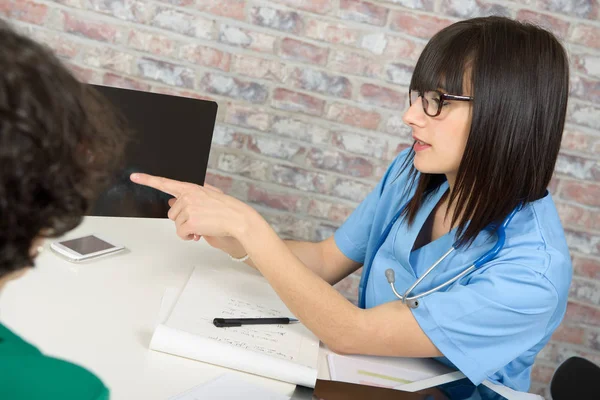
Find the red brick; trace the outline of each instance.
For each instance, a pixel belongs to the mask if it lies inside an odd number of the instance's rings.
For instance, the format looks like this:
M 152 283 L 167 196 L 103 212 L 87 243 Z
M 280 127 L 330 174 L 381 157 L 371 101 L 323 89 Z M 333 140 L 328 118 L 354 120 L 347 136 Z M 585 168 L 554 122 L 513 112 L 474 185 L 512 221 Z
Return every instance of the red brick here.
M 39 30 L 33 30 L 30 35 L 31 38 L 50 47 L 57 56 L 67 58 L 74 58 L 79 53 L 83 46 L 79 43 L 72 41 L 71 36 L 65 34 Z
M 146 24 L 150 21 L 151 15 L 154 9 L 154 5 L 149 5 L 147 1 L 125 0 L 59 0 L 64 4 L 71 6 L 75 6 L 79 8 L 88 9 L 110 15 L 124 20 Z
M 225 71 L 230 71 L 231 55 L 223 52 L 214 48 L 194 44 L 190 44 L 181 48 L 181 57 L 186 60 L 196 65 L 219 69 Z
M 112 43 L 116 42 L 118 32 L 117 28 L 110 24 L 97 21 L 86 20 L 66 12 L 63 12 L 64 20 L 64 29 L 66 32 L 89 38 L 95 40 Z
M 183 0 L 191 3 L 196 9 L 209 14 L 217 15 L 240 20 L 245 20 L 245 11 L 247 4 L 245 0 L 221 0 L 217 1 L 213 0 Z
M 214 186 L 220 189 L 225 193 L 230 193 L 233 183 L 233 178 L 215 173 L 207 172 L 205 182 L 206 183 L 212 186 Z
M 557 35 L 558 36 L 563 39 L 567 37 L 570 25 L 569 22 L 546 14 L 543 14 L 528 10 L 520 10 L 517 14 L 516 19 L 533 23 L 535 25 L 541 26 Z
M 590 230 L 600 230 L 600 212 L 588 209 L 574 205 L 560 202 L 556 203 L 561 220 L 564 225 L 579 228 Z
M 416 62 L 424 48 L 423 44 L 405 38 L 394 36 L 387 36 L 387 45 L 383 53 L 386 58 L 394 60 L 398 58 L 404 58 Z
M 273 107 L 279 109 L 300 112 L 312 115 L 322 115 L 325 103 L 325 101 L 308 95 L 292 91 L 282 88 L 278 88 L 274 90 L 273 99 Z
M 596 107 L 592 105 L 577 103 L 576 101 L 569 101 L 569 103 L 567 115 L 567 119 L 572 123 L 591 128 L 596 130 L 600 130 L 600 108 Z
M 570 41 L 577 44 L 598 49 L 600 49 L 600 28 L 590 25 L 586 25 L 581 23 L 577 23 L 571 33 L 570 37 Z
M 322 14 L 326 14 L 333 10 L 335 6 L 335 0 L 279 0 L 276 2 L 285 4 L 290 6 L 295 9 L 299 9 L 304 10 L 315 13 Z
M 269 157 L 282 159 L 292 161 L 298 157 L 306 153 L 306 148 L 294 142 L 271 137 L 264 137 L 252 136 L 249 140 L 247 146 L 250 151 Z
M 570 95 L 577 98 L 594 103 L 600 102 L 600 81 L 588 79 L 577 75 L 571 75 L 570 84 Z
M 314 39 L 324 41 L 335 44 L 351 45 L 355 45 L 362 32 L 360 31 L 349 27 L 343 24 L 320 20 L 313 19 L 308 21 L 305 28 L 304 36 Z
M 237 154 L 231 154 L 223 153 L 218 156 L 217 165 L 219 170 L 261 181 L 265 181 L 269 179 L 269 175 L 270 163 L 266 161 L 257 159 L 243 155 Z
M 125 77 L 121 76 L 111 73 L 107 73 L 104 75 L 103 82 L 104 84 L 109 86 L 137 90 L 146 91 L 150 91 L 150 84 L 144 83 Z
M 284 58 L 307 63 L 321 65 L 325 65 L 327 62 L 328 53 L 329 53 L 328 49 L 320 47 L 304 42 L 289 38 L 285 38 L 281 43 L 281 54 Z
M 135 56 L 129 52 L 123 52 L 110 47 L 102 46 L 95 46 L 85 50 L 85 52 L 81 57 L 86 64 L 93 67 L 112 70 L 123 74 L 132 75 L 134 70 Z
M 298 35 L 304 30 L 304 22 L 301 15 L 294 11 L 286 11 L 262 6 L 252 7 L 250 15 L 253 24 L 264 27 L 291 33 Z
M 411 14 L 404 11 L 399 12 L 394 12 L 391 17 L 390 29 L 417 37 L 427 39 L 431 38 L 437 32 L 454 22 L 454 20 L 432 16 Z
M 597 155 L 600 150 L 600 137 L 590 135 L 585 133 L 572 130 L 567 128 L 563 133 L 563 137 L 561 145 L 562 149 L 572 150 L 593 155 Z
M 600 184 L 587 183 L 563 180 L 560 196 L 568 200 L 573 200 L 585 205 L 596 207 L 600 207 Z
M 548 384 L 551 380 L 553 376 L 555 369 L 554 367 L 545 366 L 545 365 L 534 364 L 531 375 L 531 379 L 540 382 Z
M 225 120 L 228 124 L 255 129 L 262 131 L 270 130 L 272 117 L 269 113 L 262 109 L 251 107 L 242 106 L 237 104 L 232 104 L 228 107 Z
M 66 65 L 73 74 L 80 82 L 97 84 L 101 83 L 100 74 L 96 71 L 92 69 L 84 67 L 71 63 L 67 62 Z
M 403 109 L 405 105 L 406 94 L 391 89 L 371 84 L 363 84 L 361 87 L 361 96 L 367 103 L 399 111 Z
M 162 56 L 174 56 L 178 45 L 176 41 L 162 35 L 154 33 L 132 29 L 129 34 L 128 41 L 128 46 L 134 49 Z
M 34 1 L 22 0 L 9 1 L 3 0 L 3 4 L 6 1 L 5 5 L 7 6 L 6 13 L 9 18 L 19 20 L 21 21 L 39 25 L 43 25 L 48 12 L 48 8 L 45 4 L 40 4 Z
M 585 342 L 587 347 L 597 352 L 600 351 L 600 331 L 599 327 L 595 327 L 597 328 L 593 330 L 591 329 L 587 330 Z
M 268 34 L 252 31 L 233 26 L 229 26 L 225 24 L 221 24 L 219 35 L 219 40 L 220 42 L 257 51 L 271 54 L 274 50 L 277 37 Z
M 570 250 L 588 255 L 600 256 L 600 235 L 595 235 L 594 233 L 578 231 L 578 230 L 569 229 L 569 227 L 565 227 L 565 236 Z
M 370 2 L 355 0 L 340 0 L 340 17 L 344 19 L 367 23 L 372 25 L 383 26 L 386 24 L 389 9 L 382 7 Z
M 273 215 L 265 212 L 264 216 L 268 223 L 273 227 L 276 232 L 282 239 L 286 239 L 308 241 L 315 241 L 315 223 L 304 218 L 300 218 L 287 214 L 278 213 Z
M 296 212 L 301 198 L 300 196 L 280 193 L 274 193 L 273 191 L 260 188 L 255 185 L 250 185 L 248 192 L 248 201 L 272 208 L 292 212 Z
M 576 16 L 582 18 L 595 19 L 597 20 L 599 15 L 597 13 L 600 5 L 597 1 L 591 0 L 574 0 L 568 1 L 546 0 L 524 0 L 522 3 L 532 8 L 550 11 L 559 14 L 567 14 Z
M 597 160 L 597 157 L 589 158 L 572 155 L 561 152 L 558 157 L 555 169 L 555 173 L 576 178 L 581 180 L 600 181 L 600 164 Z
M 310 68 L 296 68 L 290 77 L 291 81 L 290 81 L 294 86 L 307 91 L 313 91 L 331 96 L 346 98 L 350 98 L 352 95 L 352 85 L 347 77 L 327 74 L 323 71 L 317 70 Z
M 276 60 L 265 59 L 244 55 L 236 55 L 233 64 L 233 71 L 239 74 L 261 79 L 271 80 L 277 82 L 283 82 L 287 76 L 287 70 L 286 65 Z
M 600 78 L 600 56 L 595 55 L 586 53 L 579 54 L 572 54 L 572 62 L 575 67 L 578 71 L 596 78 Z
M 248 135 L 236 132 L 231 128 L 219 124 L 215 126 L 213 134 L 212 141 L 212 145 L 225 147 L 230 148 L 242 149 L 247 141 L 248 139 Z
M 330 131 L 311 122 L 307 122 L 292 118 L 280 116 L 276 116 L 274 119 L 271 131 L 280 136 L 292 138 L 297 140 L 320 145 L 329 145 Z
M 582 303 L 586 303 L 592 306 L 600 306 L 600 282 L 596 282 L 582 278 L 574 277 L 571 284 L 569 294 L 569 298 L 577 301 Z
M 309 165 L 315 168 L 334 171 L 343 174 L 355 177 L 368 177 L 372 176 L 374 168 L 373 164 L 368 160 L 362 157 L 358 157 L 344 154 L 334 150 L 323 150 L 314 148 L 307 154 L 307 161 Z
M 172 31 L 185 35 L 206 39 L 212 39 L 213 33 L 214 21 L 188 12 L 166 7 L 158 7 L 155 11 L 149 23 L 153 26 Z
M 230 97 L 237 99 L 242 99 L 249 102 L 256 103 L 263 103 L 267 100 L 269 91 L 267 87 L 258 83 L 251 81 L 247 82 L 230 76 L 212 73 L 206 73 L 201 82 L 201 89 L 210 93 Z
M 272 181 L 283 186 L 291 187 L 298 190 L 321 193 L 327 192 L 327 177 L 325 174 L 296 167 L 292 167 L 287 165 L 280 165 L 276 164 L 272 166 Z
M 583 305 L 569 301 L 567 305 L 567 308 L 563 324 L 564 323 L 579 324 L 584 324 L 594 326 L 600 326 L 600 308 L 586 305 Z
M 337 178 L 333 184 L 330 194 L 334 196 L 350 200 L 356 202 L 362 201 L 373 189 L 376 186 L 376 182 L 369 184 L 362 182 L 356 181 L 346 178 Z
M 334 132 L 332 140 L 334 146 L 352 153 L 359 154 L 377 159 L 385 159 L 388 151 L 388 141 L 380 135 L 374 136 L 366 135 L 362 133 L 342 132 Z
M 370 77 L 376 77 L 382 74 L 382 67 L 381 63 L 375 62 L 372 58 L 361 55 L 357 53 L 344 51 L 335 52 L 329 65 L 329 69 L 339 72 L 347 74 Z
M 556 329 L 551 338 L 552 341 L 559 342 L 563 342 L 580 345 L 583 344 L 585 330 L 583 328 L 575 326 L 567 325 L 563 323 Z
M 142 58 L 137 61 L 138 75 L 144 78 L 159 81 L 171 86 L 184 87 L 190 89 L 194 88 L 195 84 L 195 71 L 189 68 L 184 66 L 148 58 Z
M 503 5 L 495 3 L 489 3 L 488 1 L 480 0 L 471 0 L 466 7 L 464 0 L 443 0 L 439 11 L 440 13 L 462 18 L 471 18 L 476 16 L 491 15 L 512 15 L 512 11 Z
M 366 129 L 376 130 L 381 120 L 381 115 L 374 111 L 368 111 L 355 107 L 339 103 L 335 103 L 331 105 L 327 114 L 327 118 L 334 121 Z
M 573 265 L 574 273 L 577 275 L 597 280 L 600 280 L 600 260 L 598 259 L 587 258 L 582 256 L 573 256 Z

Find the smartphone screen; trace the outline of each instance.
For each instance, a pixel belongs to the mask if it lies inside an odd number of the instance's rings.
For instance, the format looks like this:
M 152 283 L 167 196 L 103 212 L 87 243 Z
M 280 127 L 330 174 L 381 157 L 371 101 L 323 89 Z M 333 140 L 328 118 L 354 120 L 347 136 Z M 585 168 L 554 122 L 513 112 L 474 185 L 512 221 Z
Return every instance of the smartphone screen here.
M 85 255 L 101 251 L 110 249 L 115 247 L 115 246 L 96 237 L 92 235 L 87 236 L 75 239 L 59 242 L 62 245 L 82 255 Z

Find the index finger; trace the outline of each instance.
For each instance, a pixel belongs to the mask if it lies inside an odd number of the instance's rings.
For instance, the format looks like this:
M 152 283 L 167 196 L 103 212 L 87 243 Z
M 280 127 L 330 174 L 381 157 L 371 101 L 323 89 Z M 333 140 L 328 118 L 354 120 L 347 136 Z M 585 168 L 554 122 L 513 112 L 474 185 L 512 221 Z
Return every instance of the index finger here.
M 138 184 L 154 188 L 163 192 L 171 195 L 177 198 L 182 194 L 188 184 L 187 183 L 165 178 L 142 173 L 134 173 L 130 175 L 131 181 Z

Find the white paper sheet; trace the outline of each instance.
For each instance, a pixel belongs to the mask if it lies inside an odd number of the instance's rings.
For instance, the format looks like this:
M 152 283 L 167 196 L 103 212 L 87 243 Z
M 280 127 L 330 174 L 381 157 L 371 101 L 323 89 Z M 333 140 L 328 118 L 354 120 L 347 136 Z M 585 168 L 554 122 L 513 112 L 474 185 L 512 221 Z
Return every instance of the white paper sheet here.
M 332 353 L 328 355 L 329 370 L 332 380 L 372 386 L 391 388 L 396 388 L 413 382 L 420 381 L 451 372 L 452 370 L 443 365 L 432 360 L 403 358 L 360 356 L 342 356 Z
M 196 268 L 192 274 L 166 322 L 157 326 L 149 348 L 156 350 L 305 386 L 314 387 L 317 375 L 318 339 L 301 324 L 252 326 L 229 328 L 217 328 L 212 324 L 213 318 L 293 316 L 261 275 L 245 268 L 236 269 L 224 267 L 217 269 Z
M 289 396 L 279 394 L 249 383 L 245 381 L 236 375 L 232 374 L 224 374 L 214 380 L 202 385 L 195 387 L 190 390 L 168 400 L 204 400 L 208 399 L 231 400 L 238 400 L 243 393 L 243 399 L 248 400 L 290 400 Z

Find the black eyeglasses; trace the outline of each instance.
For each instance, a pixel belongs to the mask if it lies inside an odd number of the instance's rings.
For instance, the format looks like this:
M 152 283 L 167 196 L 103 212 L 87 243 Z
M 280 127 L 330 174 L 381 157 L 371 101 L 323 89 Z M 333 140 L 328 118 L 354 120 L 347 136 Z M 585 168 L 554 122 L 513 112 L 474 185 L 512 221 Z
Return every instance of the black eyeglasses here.
M 436 90 L 426 91 L 423 93 L 417 91 L 409 90 L 409 103 L 412 107 L 413 103 L 417 101 L 418 97 L 422 98 L 423 109 L 426 115 L 433 117 L 440 115 L 445 101 L 447 100 L 466 101 L 472 101 L 474 97 L 467 96 L 446 94 Z

